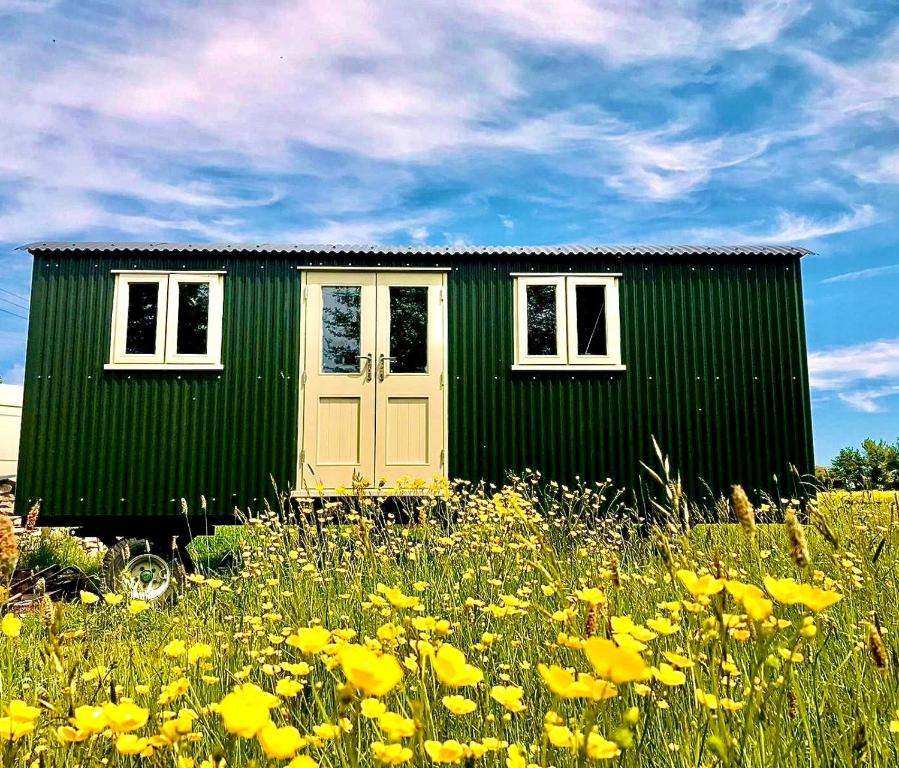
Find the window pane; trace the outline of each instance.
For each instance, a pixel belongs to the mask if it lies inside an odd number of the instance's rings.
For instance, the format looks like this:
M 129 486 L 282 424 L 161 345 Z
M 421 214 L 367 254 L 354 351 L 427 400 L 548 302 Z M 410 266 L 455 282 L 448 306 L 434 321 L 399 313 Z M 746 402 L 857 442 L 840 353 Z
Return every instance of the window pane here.
M 527 355 L 544 355 L 553 356 L 557 354 L 557 318 L 556 285 L 526 285 L 527 305 Z
M 394 358 L 390 364 L 390 373 L 425 373 L 427 368 L 428 306 L 428 288 L 423 286 L 390 286 L 390 356 Z
M 178 308 L 176 354 L 203 355 L 207 354 L 209 308 L 209 282 L 179 282 L 178 287 Z
M 155 282 L 149 283 L 136 283 L 128 283 L 128 303 L 125 354 L 152 355 L 156 353 L 156 339 L 159 303 L 159 284 Z
M 605 286 L 599 285 L 575 285 L 577 325 L 577 355 L 595 355 L 602 356 L 607 355 L 606 318 L 605 303 Z
M 352 373 L 360 371 L 361 315 L 361 286 L 324 286 L 322 290 L 322 373 Z

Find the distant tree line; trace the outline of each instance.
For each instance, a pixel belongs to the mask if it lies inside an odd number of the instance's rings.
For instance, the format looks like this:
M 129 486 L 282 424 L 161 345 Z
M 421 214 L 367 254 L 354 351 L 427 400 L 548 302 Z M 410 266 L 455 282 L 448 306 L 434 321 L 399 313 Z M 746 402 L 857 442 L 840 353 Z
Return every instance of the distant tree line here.
M 861 449 L 850 447 L 843 448 L 833 460 L 830 469 L 823 468 L 817 473 L 819 478 L 837 487 L 849 490 L 899 490 L 899 438 L 894 444 L 868 439 L 862 442 Z

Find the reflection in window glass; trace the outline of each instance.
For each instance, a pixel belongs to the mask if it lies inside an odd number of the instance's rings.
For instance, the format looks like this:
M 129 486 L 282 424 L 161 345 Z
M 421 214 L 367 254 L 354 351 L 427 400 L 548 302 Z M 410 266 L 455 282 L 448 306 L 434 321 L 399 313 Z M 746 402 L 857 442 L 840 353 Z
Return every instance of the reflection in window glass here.
M 427 373 L 428 308 L 427 304 L 428 288 L 421 286 L 391 286 L 390 291 L 390 356 L 394 358 L 390 365 L 390 373 Z
M 538 356 L 553 356 L 557 354 L 557 318 L 556 285 L 526 285 L 527 305 L 527 354 Z
M 361 286 L 323 286 L 322 291 L 322 373 L 353 373 L 360 371 L 361 315 Z
M 153 355 L 156 351 L 156 340 L 158 316 L 159 294 L 159 284 L 155 282 L 128 283 L 128 303 L 125 354 L 144 355 Z
M 605 287 L 601 285 L 576 285 L 577 345 L 577 355 L 607 356 L 606 314 L 605 307 Z
M 179 282 L 178 287 L 178 307 L 176 353 L 180 355 L 207 355 L 208 339 L 209 305 L 209 282 Z

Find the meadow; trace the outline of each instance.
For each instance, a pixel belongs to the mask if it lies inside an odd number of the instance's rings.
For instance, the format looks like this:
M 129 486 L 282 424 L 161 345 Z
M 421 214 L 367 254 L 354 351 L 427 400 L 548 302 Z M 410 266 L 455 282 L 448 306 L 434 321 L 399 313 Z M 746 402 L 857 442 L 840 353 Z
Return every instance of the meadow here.
M 463 483 L 441 486 L 429 501 L 403 499 L 404 523 L 359 494 L 287 517 L 270 511 L 254 516 L 236 537 L 239 556 L 231 568 L 193 574 L 177 601 L 156 605 L 122 595 L 83 593 L 78 604 L 43 603 L 22 619 L 6 611 L 0 623 L 0 755 L 4 766 L 118 766 L 343 768 L 356 765 L 587 766 L 885 766 L 899 764 L 899 686 L 897 682 L 897 503 L 892 495 L 823 494 L 799 515 L 798 501 L 774 499 L 756 509 L 739 493 L 710 510 L 696 510 L 667 476 L 661 478 L 656 499 L 639 514 L 605 485 L 563 487 L 529 474 L 498 490 Z

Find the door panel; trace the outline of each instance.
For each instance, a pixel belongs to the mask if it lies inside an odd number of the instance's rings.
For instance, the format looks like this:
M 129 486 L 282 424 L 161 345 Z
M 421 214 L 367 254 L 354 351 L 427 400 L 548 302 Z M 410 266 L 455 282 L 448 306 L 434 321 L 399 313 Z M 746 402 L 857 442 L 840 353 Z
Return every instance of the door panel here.
M 376 277 L 370 273 L 312 273 L 307 275 L 304 291 L 305 330 L 303 404 L 302 413 L 301 485 L 313 489 L 318 485 L 330 488 L 351 486 L 355 474 L 360 475 L 370 484 L 374 475 L 374 385 L 372 369 L 375 341 Z
M 402 478 L 421 479 L 429 482 L 444 472 L 442 466 L 445 428 L 443 387 L 445 322 L 442 302 L 444 274 L 424 273 L 379 273 L 377 285 L 377 329 L 375 477 L 391 488 Z

